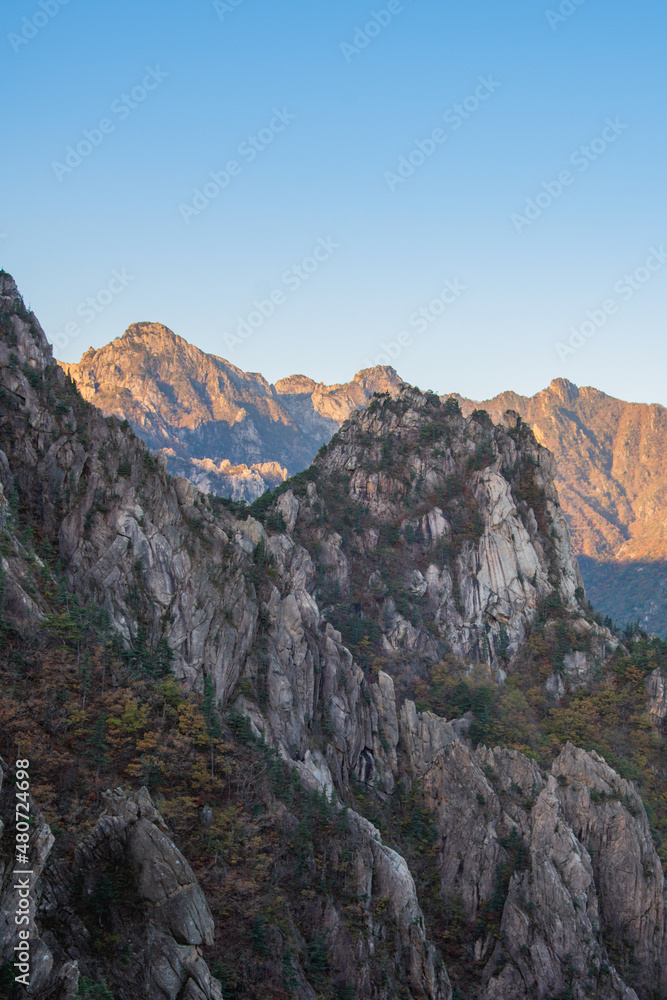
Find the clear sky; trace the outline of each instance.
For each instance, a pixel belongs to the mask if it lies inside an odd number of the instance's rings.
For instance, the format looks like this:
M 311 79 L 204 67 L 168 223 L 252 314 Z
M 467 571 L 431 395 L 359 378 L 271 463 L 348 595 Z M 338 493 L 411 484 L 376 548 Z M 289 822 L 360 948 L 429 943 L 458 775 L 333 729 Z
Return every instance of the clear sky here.
M 6 0 L 0 12 L 3 143 L 0 266 L 11 272 L 65 361 L 118 337 L 132 321 L 158 321 L 204 349 L 274 380 L 297 371 L 333 383 L 389 355 L 402 377 L 422 387 L 483 398 L 509 388 L 531 395 L 559 375 L 627 399 L 666 403 L 667 206 L 665 196 L 667 9 L 655 0 L 458 0 L 216 0 Z

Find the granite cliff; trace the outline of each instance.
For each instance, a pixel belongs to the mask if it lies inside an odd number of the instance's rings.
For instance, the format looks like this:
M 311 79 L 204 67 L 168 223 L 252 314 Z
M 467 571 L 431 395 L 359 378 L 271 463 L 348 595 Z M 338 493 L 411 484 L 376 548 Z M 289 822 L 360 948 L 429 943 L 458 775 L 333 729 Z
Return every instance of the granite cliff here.
M 13 1000 L 15 779 L 15 758 L 31 758 L 31 995 L 37 998 L 114 997 L 118 1000 L 317 1000 L 523 1000 L 559 997 L 649 999 L 667 989 L 664 907 L 664 648 L 645 639 L 629 652 L 589 609 L 554 484 L 554 460 L 513 412 L 498 423 L 401 383 L 352 414 L 312 465 L 248 509 L 203 493 L 168 469 L 122 421 L 91 406 L 55 362 L 37 319 L 26 309 L 10 276 L 0 276 L 0 456 L 1 606 L 0 988 Z
M 89 349 L 77 365 L 65 364 L 85 398 L 109 414 L 126 419 L 151 448 L 164 450 L 170 472 L 193 480 L 201 490 L 250 502 L 311 463 L 319 447 L 328 442 L 355 409 L 365 406 L 373 392 L 397 392 L 401 381 L 391 369 L 378 367 L 358 374 L 348 385 L 326 386 L 298 374 L 271 386 L 260 375 L 246 373 L 220 358 L 205 354 L 158 324 L 133 324 L 123 336 L 100 350 Z M 508 392 L 480 403 L 454 395 L 467 417 L 476 409 L 487 410 L 496 424 L 510 408 L 530 426 L 539 442 L 553 453 L 557 463 L 556 485 L 589 593 L 598 609 L 621 623 L 638 620 L 648 629 L 667 634 L 667 529 L 664 516 L 666 415 L 665 407 L 623 402 L 591 387 L 579 388 L 562 377 L 531 398 Z
M 553 453 L 558 463 L 556 482 L 589 593 L 597 607 L 621 622 L 639 619 L 644 627 L 664 635 L 667 631 L 667 519 L 665 515 L 665 492 L 667 488 L 667 410 L 661 406 L 625 402 L 590 387 L 580 388 L 561 377 L 531 398 L 508 392 L 479 403 L 457 397 L 465 414 L 482 407 L 496 420 L 511 407 L 530 425 L 538 441 Z

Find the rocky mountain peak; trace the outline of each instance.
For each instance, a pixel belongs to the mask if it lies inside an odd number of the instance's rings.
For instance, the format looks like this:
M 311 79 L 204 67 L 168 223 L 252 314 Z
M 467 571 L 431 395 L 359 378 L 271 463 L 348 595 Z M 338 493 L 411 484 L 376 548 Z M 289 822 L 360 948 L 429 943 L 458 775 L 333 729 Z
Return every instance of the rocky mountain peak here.
M 106 414 L 126 419 L 147 444 L 165 455 L 170 472 L 188 477 L 204 490 L 254 501 L 268 487 L 277 486 L 274 470 L 288 469 L 288 475 L 302 470 L 353 411 L 364 406 L 376 390 L 394 392 L 401 383 L 393 369 L 378 367 L 357 374 L 349 384 L 327 386 L 303 375 L 291 375 L 272 386 L 259 374 L 245 372 L 224 359 L 203 352 L 160 323 L 134 323 L 118 339 L 100 349 L 87 351 L 78 364 L 60 363 L 76 382 L 81 394 Z
M 483 410 L 464 417 L 457 402 L 404 385 L 394 394 L 377 394 L 365 409 L 352 414 L 309 469 L 310 501 L 294 510 L 284 506 L 284 517 L 304 546 L 320 553 L 320 602 L 335 605 L 333 622 L 362 661 L 364 644 L 373 635 L 381 639 L 383 654 L 373 654 L 391 673 L 413 673 L 437 662 L 448 652 L 484 665 L 495 679 L 502 680 L 512 659 L 524 641 L 539 604 L 555 593 L 578 615 L 583 587 L 554 484 L 555 464 L 548 450 L 540 447 L 529 429 L 509 413 L 504 426 L 494 424 Z
M 274 386 L 275 389 L 278 394 L 285 394 L 312 395 L 318 384 L 311 378 L 299 374 L 287 377 L 277 381 Z
M 545 391 L 560 398 L 565 401 L 571 401 L 577 399 L 580 391 L 576 385 L 565 378 L 560 377 L 552 380 L 547 390 Z
M 374 386 L 376 392 L 391 390 L 395 390 L 404 384 L 395 370 L 391 366 L 378 365 L 371 368 L 362 370 L 356 373 L 353 379 L 354 382 L 364 386 Z
M 21 296 L 20 295 L 15 280 L 11 275 L 3 270 L 4 271 L 0 271 L 0 297 L 10 299 L 12 300 Z
M 174 345 L 185 345 L 188 343 L 163 324 L 149 321 L 144 321 L 130 324 L 118 340 L 122 341 L 143 341 L 149 344 L 153 343 L 168 342 Z

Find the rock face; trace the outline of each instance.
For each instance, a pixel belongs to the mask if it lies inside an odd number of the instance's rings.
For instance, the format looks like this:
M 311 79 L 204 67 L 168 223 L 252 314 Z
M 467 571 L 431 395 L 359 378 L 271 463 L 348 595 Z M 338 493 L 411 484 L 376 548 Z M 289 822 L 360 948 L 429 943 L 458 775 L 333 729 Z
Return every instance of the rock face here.
M 650 839 L 645 812 L 637 793 L 598 757 L 567 745 L 547 775 L 517 751 L 481 748 L 473 751 L 444 720 L 419 716 L 408 702 L 401 715 L 401 734 L 414 773 L 422 780 L 436 820 L 443 899 L 460 899 L 468 927 L 474 927 L 469 956 L 479 966 L 483 985 L 479 1000 L 524 1000 L 566 995 L 576 998 L 635 998 L 638 994 L 623 981 L 628 971 L 642 998 L 664 987 L 664 882 L 660 862 Z M 634 953 L 641 972 L 627 960 Z
M 613 398 L 591 387 L 580 388 L 563 378 L 553 380 L 548 388 L 530 398 L 509 391 L 489 400 L 477 402 L 456 397 L 467 415 L 477 408 L 486 409 L 495 421 L 509 408 L 515 410 L 531 427 L 538 441 L 553 453 L 558 464 L 557 488 L 571 528 L 575 550 L 582 559 L 582 567 L 590 597 L 597 608 L 623 621 L 641 619 L 643 625 L 664 635 L 667 630 L 667 522 L 664 516 L 667 475 L 667 411 L 663 406 L 631 403 Z
M 309 493 L 290 514 L 294 536 L 314 554 L 318 567 L 320 605 L 333 604 L 332 619 L 349 643 L 358 628 L 381 632 L 386 662 L 407 671 L 438 662 L 446 652 L 488 666 L 496 679 L 502 681 L 514 655 L 522 646 L 539 604 L 557 593 L 574 614 L 582 614 L 583 587 L 554 484 L 555 466 L 551 454 L 539 446 L 528 429 L 509 414 L 503 426 L 494 426 L 484 413 L 467 418 L 435 397 L 406 387 L 395 397 L 377 397 L 366 410 L 354 414 L 312 466 Z M 605 642 L 615 645 L 610 634 L 592 627 L 582 618 L 576 627 L 587 633 L 589 652 L 565 667 L 565 687 L 575 687 L 607 653 Z M 353 652 L 359 656 L 362 644 L 352 645 Z
M 225 496 L 235 501 L 252 501 L 260 496 L 268 489 L 272 489 L 284 482 L 288 475 L 288 470 L 276 462 L 265 462 L 249 466 L 245 465 L 233 465 L 227 458 L 217 462 L 207 458 L 202 459 L 196 458 L 192 459 L 178 458 L 172 448 L 162 449 L 161 454 L 167 458 L 167 469 L 178 477 L 190 479 L 202 493 Z
M 401 382 L 392 369 L 380 367 L 358 373 L 350 384 L 327 386 L 297 374 L 271 385 L 259 374 L 244 372 L 225 360 L 202 352 L 160 324 L 141 323 L 130 326 L 123 336 L 100 350 L 88 350 L 77 365 L 61 364 L 75 380 L 82 395 L 105 413 L 127 420 L 152 449 L 165 451 L 170 472 L 190 478 L 204 491 L 250 501 L 309 464 L 317 452 L 354 410 L 364 405 L 375 391 L 395 391 Z
M 405 386 L 375 398 L 366 411 L 353 413 L 312 467 L 275 498 L 260 520 L 234 516 L 232 505 L 206 497 L 187 478 L 172 478 L 127 426 L 88 405 L 52 358 L 45 337 L 8 276 L 0 274 L 0 511 L 3 610 L 18 630 L 55 626 L 48 596 L 56 581 L 36 550 L 35 525 L 45 560 L 58 563 L 67 592 L 107 614 L 129 657 L 156 672 L 170 662 L 182 686 L 243 717 L 255 740 L 300 779 L 300 788 L 348 825 L 346 876 L 355 918 L 325 882 L 302 894 L 302 918 L 326 936 L 326 961 L 343 975 L 337 998 L 363 1000 L 453 1000 L 442 933 L 433 933 L 429 905 L 456 931 L 460 973 L 478 1000 L 637 999 L 665 989 L 664 881 L 641 799 L 601 758 L 567 745 L 547 773 L 515 749 L 473 747 L 471 717 L 445 721 L 396 694 L 409 678 L 451 651 L 502 686 L 538 614 L 557 606 L 581 639 L 553 683 L 569 690 L 592 682 L 596 665 L 613 650 L 613 636 L 586 619 L 581 581 L 555 488 L 553 458 L 511 412 L 498 427 L 480 412 L 465 419 L 454 405 Z M 191 870 L 145 790 L 108 792 L 100 819 L 69 856 L 51 862 L 52 836 L 35 803 L 31 840 L 35 998 L 70 1000 L 96 967 L 86 934 L 92 916 L 107 934 L 129 937 L 121 1000 L 219 1000 L 222 991 L 203 961 L 215 920 Z M 363 811 L 412 796 L 424 806 L 419 821 L 433 829 L 435 875 L 427 905 L 398 834 L 380 832 Z M 10 867 L 12 797 L 4 787 L 0 959 L 12 955 Z M 368 391 L 372 373 L 361 373 L 358 390 L 322 395 L 322 411 L 334 415 Z M 318 978 L 291 964 L 295 997 L 316 1000 Z M 315 398 L 309 382 L 294 377 L 276 389 L 276 397 Z M 274 802 L 269 805 L 295 833 L 300 821 Z M 195 803 L 204 830 L 213 816 L 204 801 Z
M 85 912 L 108 885 L 124 883 L 125 899 L 112 892 L 104 893 L 104 912 L 99 915 L 107 933 L 120 933 L 128 945 L 125 976 L 129 989 L 149 1000 L 223 1000 L 218 982 L 212 978 L 201 954 L 202 946 L 213 943 L 213 917 L 187 861 L 166 834 L 166 827 L 145 789 L 131 795 L 119 792 L 105 794 L 106 806 L 95 829 L 78 845 L 70 862 L 48 867 L 48 857 L 55 839 L 33 803 L 32 810 L 38 821 L 30 839 L 30 856 L 34 873 L 31 879 L 31 975 L 29 996 L 51 996 L 64 1000 L 75 997 L 81 975 L 94 975 L 94 957 L 90 949 L 90 935 L 84 923 Z M 13 917 L 16 906 L 13 876 L 7 864 L 11 847 L 1 844 L 4 868 L 0 891 L 0 966 L 12 959 L 18 933 Z M 10 825 L 12 800 L 6 792 L 2 801 L 2 813 Z
M 369 967 L 376 946 L 373 942 L 381 933 L 379 920 L 372 914 L 381 900 L 383 904 L 383 919 L 389 918 L 397 931 L 401 956 L 400 962 L 414 996 L 422 995 L 429 1000 L 451 1000 L 452 989 L 441 959 L 433 945 L 428 941 L 423 914 L 418 903 L 415 882 L 404 859 L 380 841 L 380 833 L 367 821 L 354 812 L 350 819 L 359 834 L 354 857 L 354 875 L 356 891 L 363 909 L 366 934 L 356 943 L 356 989 L 359 996 L 374 996 L 379 984 L 370 980 Z M 350 965 L 344 951 L 355 946 L 345 926 L 340 911 L 330 903 L 323 915 L 324 923 L 328 930 L 334 953 L 340 949 L 340 966 Z
M 563 506 L 571 520 L 574 541 L 578 552 L 596 559 L 637 560 L 664 558 L 667 544 L 667 525 L 657 512 L 663 505 L 667 463 L 663 442 L 667 435 L 667 411 L 663 406 L 628 403 L 609 396 L 591 387 L 579 388 L 564 378 L 552 380 L 548 388 L 530 398 L 508 392 L 480 403 L 457 397 L 465 414 L 479 407 L 485 409 L 495 421 L 508 409 L 513 409 L 531 426 L 539 442 L 553 452 L 558 462 L 557 484 Z
M 660 668 L 656 668 L 648 677 L 646 683 L 648 698 L 648 712 L 657 725 L 662 725 L 667 715 L 667 686 L 665 676 Z

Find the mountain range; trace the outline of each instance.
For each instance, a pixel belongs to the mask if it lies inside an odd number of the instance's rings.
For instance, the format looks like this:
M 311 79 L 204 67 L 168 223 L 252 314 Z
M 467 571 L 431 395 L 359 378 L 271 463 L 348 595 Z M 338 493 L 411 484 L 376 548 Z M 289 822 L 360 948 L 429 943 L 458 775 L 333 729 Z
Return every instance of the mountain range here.
M 25 996 L 22 973 L 35 1000 L 527 1000 L 653 1000 L 667 990 L 667 765 L 667 644 L 636 632 L 612 630 L 588 604 L 555 482 L 556 462 L 513 407 L 493 420 L 487 411 L 395 381 L 350 414 L 310 464 L 249 505 L 211 494 L 168 472 L 166 455 L 149 450 L 129 424 L 91 405 L 56 362 L 37 318 L 26 308 L 10 275 L 0 272 L 0 995 L 6 1000 Z
M 495 421 L 481 408 L 465 416 L 459 402 L 402 383 L 380 392 L 351 414 L 310 464 L 250 506 L 200 491 L 145 445 L 127 423 L 91 405 L 53 359 L 47 338 L 8 274 L 0 273 L 0 986 L 3 1000 L 26 995 L 13 963 L 26 967 L 35 1000 L 412 1000 L 653 999 L 667 990 L 667 931 L 665 926 L 667 643 L 610 629 L 588 604 L 555 482 L 555 459 L 512 408 Z
M 260 375 L 244 372 L 224 360 L 204 353 L 159 324 L 133 324 L 121 338 L 98 350 L 89 349 L 77 365 L 63 364 L 85 398 L 106 412 L 127 420 L 150 447 L 163 452 L 173 473 L 187 477 L 203 490 L 249 502 L 307 466 L 354 410 L 365 405 L 375 392 L 398 392 L 403 382 L 392 368 L 378 367 L 358 373 L 349 384 L 328 386 L 298 374 L 271 385 Z M 564 379 L 555 379 L 548 388 L 530 398 L 508 391 L 490 400 L 475 401 L 456 396 L 465 414 L 485 408 L 495 421 L 508 409 L 514 409 L 533 430 L 539 442 L 553 452 L 558 466 L 556 482 L 589 595 L 595 607 L 623 624 L 637 619 L 648 630 L 667 635 L 667 520 L 665 502 L 667 483 L 667 411 L 663 406 L 627 403 L 589 387 L 581 389 Z
M 359 372 L 349 384 L 328 386 L 298 374 L 270 384 L 260 374 L 244 372 L 222 358 L 206 354 L 160 324 L 142 323 L 130 326 L 124 335 L 101 349 L 86 351 L 78 365 L 62 364 L 76 382 L 83 396 L 105 412 L 127 420 L 151 448 L 164 452 L 171 472 L 186 476 L 204 490 L 251 501 L 286 478 L 308 466 L 316 454 L 354 410 L 366 404 L 375 391 L 395 391 L 401 382 L 392 369 L 379 367 Z

